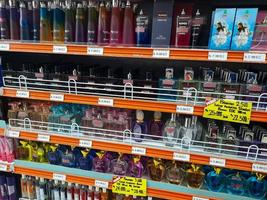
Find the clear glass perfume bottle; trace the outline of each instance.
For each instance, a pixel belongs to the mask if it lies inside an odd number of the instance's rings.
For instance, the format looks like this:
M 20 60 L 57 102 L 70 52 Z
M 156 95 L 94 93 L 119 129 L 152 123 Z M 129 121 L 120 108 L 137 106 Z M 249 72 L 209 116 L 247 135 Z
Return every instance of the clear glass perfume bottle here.
M 183 138 L 185 137 L 191 139 L 189 140 L 193 140 L 195 137 L 196 132 L 195 131 L 193 126 L 192 119 L 193 118 L 189 117 L 186 116 L 184 120 L 184 122 L 183 126 L 181 126 L 179 134 L 179 138 Z
M 176 118 L 176 114 L 172 114 L 170 119 L 165 123 L 165 126 L 163 132 L 164 137 L 163 140 L 166 146 L 172 146 L 177 142 L 177 138 L 179 131 L 179 124 L 177 124 Z
M 181 164 L 179 164 L 175 161 L 172 161 L 170 165 L 166 168 L 166 177 L 169 182 L 173 184 L 180 185 L 182 182 L 183 181 L 185 172 L 181 166 Z
M 150 121 L 149 126 L 149 133 L 151 138 L 157 140 L 161 139 L 160 137 L 164 136 L 163 135 L 163 128 L 164 124 L 161 119 L 161 114 L 162 116 L 161 112 L 155 111 L 154 114 L 154 119 Z M 153 136 L 157 136 L 158 137 L 153 137 Z
M 141 142 L 143 137 L 144 137 L 145 133 L 146 135 L 148 131 L 147 124 L 144 120 L 144 112 L 140 110 L 137 110 L 136 113 L 136 120 L 134 124 L 133 125 L 132 131 L 134 140 L 137 142 Z

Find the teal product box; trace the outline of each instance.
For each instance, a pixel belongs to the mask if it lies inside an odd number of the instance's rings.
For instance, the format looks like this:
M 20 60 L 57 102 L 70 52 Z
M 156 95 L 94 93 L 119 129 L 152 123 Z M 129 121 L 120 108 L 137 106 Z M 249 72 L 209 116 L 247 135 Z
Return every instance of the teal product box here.
M 234 27 L 231 45 L 231 50 L 238 50 L 245 51 L 250 49 L 252 42 L 256 21 L 258 10 L 257 8 L 244 8 L 240 9 L 237 9 Z
M 232 35 L 234 22 L 236 10 L 235 8 L 219 8 L 217 9 L 216 9 L 214 14 L 213 21 L 211 29 L 211 33 L 209 45 L 209 49 L 222 50 L 226 50 L 230 49 Z

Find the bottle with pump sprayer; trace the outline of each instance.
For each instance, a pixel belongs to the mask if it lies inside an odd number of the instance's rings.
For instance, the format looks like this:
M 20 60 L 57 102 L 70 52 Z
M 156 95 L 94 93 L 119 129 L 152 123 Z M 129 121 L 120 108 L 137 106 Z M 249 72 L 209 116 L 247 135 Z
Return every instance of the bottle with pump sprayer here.
M 60 200 L 66 200 L 66 185 L 65 181 L 62 181 L 60 187 Z
M 135 29 L 136 37 L 136 42 L 137 46 L 144 46 L 149 44 L 149 20 L 148 16 L 143 14 L 143 10 L 140 10 L 140 13 L 137 15 L 136 20 L 136 25 Z
M 95 0 L 89 0 L 88 12 L 88 16 L 87 33 L 87 40 L 88 44 L 96 44 L 97 40 L 97 31 L 98 19 L 97 2 L 96 4 Z
M 177 15 L 176 24 L 176 28 L 175 43 L 175 47 L 188 47 L 190 44 L 191 25 L 191 16 L 187 15 L 187 14 L 183 8 L 182 11 L 180 15 L 178 17 Z
M 55 0 L 53 6 L 54 6 L 53 15 L 53 41 L 56 42 L 63 42 L 64 40 L 64 33 L 65 27 L 64 29 L 65 23 L 65 19 L 64 12 L 61 5 L 59 0 Z
M 75 12 L 72 6 L 72 2 L 69 0 L 68 0 L 64 3 L 66 4 L 65 13 L 65 31 L 64 39 L 65 43 L 72 42 L 74 42 L 75 36 Z
M 84 28 L 85 18 L 84 13 L 84 9 L 81 3 L 78 3 L 76 11 L 76 20 L 75 37 L 75 42 L 80 43 L 86 42 L 85 41 L 85 37 L 84 32 L 85 34 Z
M 197 10 L 195 16 L 192 21 L 191 38 L 191 46 L 194 47 L 198 46 L 199 44 L 200 37 L 199 37 L 202 30 L 203 30 L 203 26 L 206 22 L 206 17 L 201 15 L 199 10 Z
M 33 6 L 31 1 L 27 2 L 27 14 L 29 29 L 29 40 L 31 40 L 32 42 L 33 38 Z
M 74 191 L 72 183 L 68 182 L 67 189 L 67 200 L 73 200 L 74 196 Z
M 40 192 L 40 184 L 39 186 L 40 178 L 39 177 L 35 177 L 35 182 L 34 180 L 35 185 L 36 199 L 39 200 L 41 199 Z
M 79 200 L 80 198 L 80 185 L 76 183 L 74 189 L 74 200 Z
M 33 7 L 33 40 L 35 41 L 39 41 L 40 39 L 40 5 L 38 0 L 34 0 L 32 3 Z
M 58 180 L 54 180 L 53 189 L 53 199 L 55 200 L 60 199 L 60 192 Z
M 122 26 L 121 22 L 120 15 L 119 1 L 117 0 L 113 0 L 112 3 L 111 19 L 110 36 L 110 44 L 120 44 L 122 40 L 121 26 Z
M 30 30 L 28 18 L 27 8 L 24 2 L 20 2 L 20 39 L 23 40 L 30 40 Z
M 133 46 L 135 43 L 135 39 L 134 22 L 134 14 L 133 9 L 129 0 L 127 0 L 127 1 L 124 13 L 123 29 L 122 38 L 122 44 L 129 46 Z
M 97 43 L 100 45 L 107 45 L 109 43 L 110 37 L 110 21 L 109 17 L 110 12 L 109 9 L 110 5 L 108 2 L 106 6 L 105 5 L 102 1 L 100 4 L 99 13 L 98 24 L 98 28 Z
M 99 187 L 95 187 L 94 198 L 94 200 L 101 200 L 101 196 L 99 191 Z
M 93 187 L 92 186 L 88 186 L 87 195 L 87 200 L 94 200 L 94 194 Z
M 39 186 L 40 190 L 40 200 L 48 200 L 47 190 L 46 185 L 46 180 L 45 182 L 44 178 L 40 178 Z
M 20 184 L 21 186 L 21 193 L 23 198 L 28 198 L 27 187 L 27 178 L 23 173 L 22 175 Z

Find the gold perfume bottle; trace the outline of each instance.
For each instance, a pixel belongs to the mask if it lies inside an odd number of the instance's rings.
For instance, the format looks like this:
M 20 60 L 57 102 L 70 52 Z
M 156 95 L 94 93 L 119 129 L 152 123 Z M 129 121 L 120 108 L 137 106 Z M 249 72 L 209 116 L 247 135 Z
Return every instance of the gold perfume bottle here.
M 164 178 L 165 174 L 166 171 L 165 166 L 161 159 L 159 158 L 155 158 L 151 160 L 148 164 L 148 171 L 151 179 L 155 181 L 160 181 Z
M 201 171 L 200 166 L 192 164 L 190 168 L 186 171 L 186 175 L 187 185 L 189 187 L 196 188 L 200 188 L 202 185 L 204 180 L 205 174 L 205 173 Z

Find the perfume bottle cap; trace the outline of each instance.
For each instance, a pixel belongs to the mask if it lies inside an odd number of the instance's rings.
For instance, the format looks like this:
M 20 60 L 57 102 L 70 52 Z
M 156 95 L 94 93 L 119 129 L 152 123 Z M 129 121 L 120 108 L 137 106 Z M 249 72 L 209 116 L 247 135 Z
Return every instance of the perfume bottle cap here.
M 130 1 L 128 0 L 127 0 L 126 7 L 130 7 L 131 5 Z
M 182 9 L 181 14 L 181 15 L 185 15 L 186 14 L 184 9 Z
M 141 9 L 139 13 L 139 15 L 143 15 L 143 10 Z
M 78 3 L 77 6 L 77 10 L 79 8 L 83 8 L 83 7 L 82 3 Z
M 127 76 L 128 80 L 132 80 L 132 76 L 130 72 L 127 74 Z
M 111 5 L 112 4 L 108 1 L 106 4 L 106 9 L 110 9 Z
M 117 0 L 112 0 L 112 7 L 118 7 L 119 3 L 119 1 Z
M 100 4 L 100 7 L 104 7 L 105 6 L 103 0 Z
M 195 15 L 197 16 L 200 16 L 200 12 L 198 8 Z
M 46 4 L 44 2 L 40 2 L 40 8 L 46 8 Z
M 99 192 L 99 187 L 95 187 L 95 191 L 98 192 Z
M 40 180 L 40 182 L 44 182 L 44 178 L 41 177 Z
M 39 4 L 40 6 L 39 1 L 32 1 L 33 8 L 35 9 L 39 8 Z
M 68 186 L 72 186 L 72 183 L 70 182 L 68 182 Z
M 32 10 L 33 6 L 32 7 L 32 2 L 28 2 L 27 6 L 28 4 L 28 10 Z
M 5 6 L 5 1 L 0 1 L 0 8 L 4 8 Z
M 106 193 L 107 192 L 106 188 L 104 188 L 102 189 L 103 193 Z
M 26 175 L 22 174 L 22 178 L 25 179 L 26 177 Z
M 94 188 L 90 185 L 88 186 L 89 190 L 92 190 Z
M 24 2 L 20 2 L 20 8 L 26 8 L 26 6 Z
M 75 183 L 75 186 L 78 187 L 80 185 L 77 183 Z

